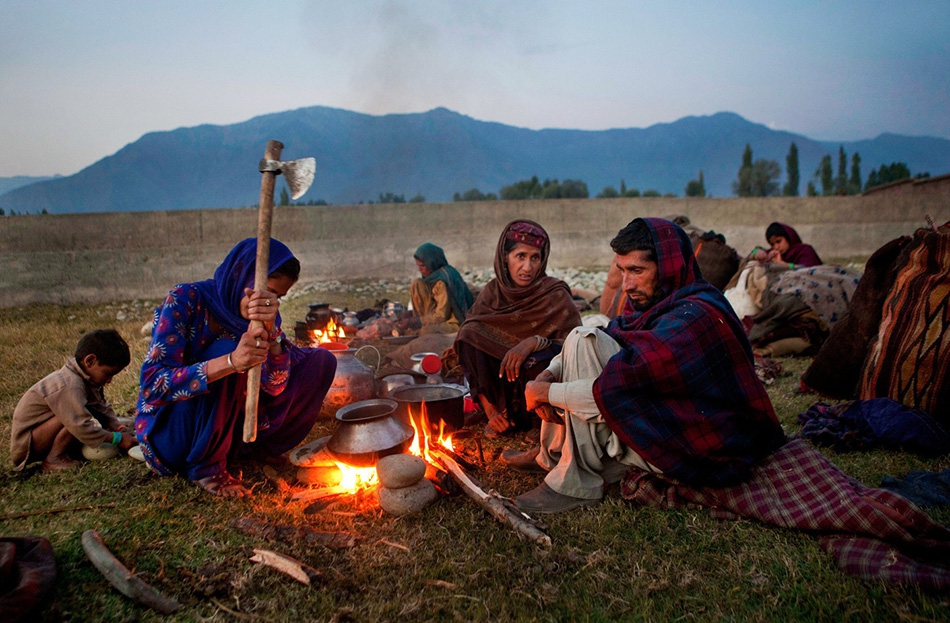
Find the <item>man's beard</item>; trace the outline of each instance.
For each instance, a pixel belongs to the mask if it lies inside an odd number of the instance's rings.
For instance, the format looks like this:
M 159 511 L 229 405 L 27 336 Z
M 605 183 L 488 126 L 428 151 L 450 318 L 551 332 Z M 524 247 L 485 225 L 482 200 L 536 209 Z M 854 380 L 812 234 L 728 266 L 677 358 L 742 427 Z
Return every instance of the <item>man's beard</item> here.
M 644 299 L 640 298 L 634 299 L 627 295 L 635 311 L 643 312 L 648 310 L 662 298 L 657 291 L 653 296 Z

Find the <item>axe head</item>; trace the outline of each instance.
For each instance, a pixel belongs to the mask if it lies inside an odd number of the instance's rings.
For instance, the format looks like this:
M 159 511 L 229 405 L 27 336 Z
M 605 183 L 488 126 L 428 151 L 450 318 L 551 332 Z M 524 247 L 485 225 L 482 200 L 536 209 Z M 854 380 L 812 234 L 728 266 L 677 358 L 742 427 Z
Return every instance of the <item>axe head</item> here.
M 295 200 L 301 197 L 310 187 L 314 179 L 316 164 L 313 157 L 288 161 L 261 160 L 260 171 L 284 175 L 291 194 L 291 198 Z

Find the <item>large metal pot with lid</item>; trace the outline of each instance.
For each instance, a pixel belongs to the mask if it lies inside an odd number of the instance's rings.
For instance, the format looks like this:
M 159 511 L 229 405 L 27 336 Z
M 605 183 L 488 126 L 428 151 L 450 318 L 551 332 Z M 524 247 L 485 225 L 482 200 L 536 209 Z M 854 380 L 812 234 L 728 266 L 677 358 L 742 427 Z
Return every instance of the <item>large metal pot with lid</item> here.
M 375 465 L 379 459 L 390 454 L 403 453 L 409 446 L 414 435 L 413 428 L 394 416 L 398 406 L 395 401 L 386 399 L 372 399 L 355 402 L 339 409 L 335 416 L 338 421 L 337 427 L 327 443 L 326 449 L 337 461 L 358 467 L 370 467 Z

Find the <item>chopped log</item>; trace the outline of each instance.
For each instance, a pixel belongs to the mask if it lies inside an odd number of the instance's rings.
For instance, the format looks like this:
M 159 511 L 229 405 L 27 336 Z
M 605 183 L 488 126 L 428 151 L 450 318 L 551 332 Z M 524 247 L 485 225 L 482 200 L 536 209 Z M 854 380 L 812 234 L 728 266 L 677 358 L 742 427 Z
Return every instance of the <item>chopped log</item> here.
M 137 602 L 163 614 L 172 614 L 180 608 L 180 604 L 175 600 L 164 595 L 156 589 L 136 576 L 107 549 L 97 531 L 93 530 L 86 530 L 82 535 L 81 539 L 84 551 L 91 562 L 110 583 L 123 594 Z
M 277 570 L 308 586 L 313 582 L 322 579 L 322 573 L 316 569 L 292 557 L 269 550 L 254 549 L 254 555 L 249 559 L 253 562 L 268 566 Z
M 551 537 L 543 531 L 531 517 L 510 504 L 506 504 L 502 498 L 494 491 L 487 492 L 480 488 L 466 472 L 449 456 L 440 450 L 430 451 L 432 458 L 440 462 L 444 469 L 450 473 L 466 494 L 473 499 L 484 509 L 501 522 L 507 524 L 515 529 L 518 536 L 544 547 L 552 547 Z
M 304 526 L 295 526 L 275 524 L 248 517 L 237 517 L 230 522 L 230 526 L 245 534 L 273 541 L 297 543 L 302 542 L 309 545 L 321 545 L 329 548 L 344 549 L 355 547 L 357 537 L 348 533 L 326 532 L 316 531 Z
M 294 493 L 291 499 L 295 501 L 310 501 L 320 499 L 329 496 L 337 496 L 343 494 L 352 493 L 352 489 L 348 487 L 337 486 L 325 487 L 311 489 L 307 489 Z
M 308 505 L 303 511 L 305 515 L 315 514 L 323 511 L 339 503 L 342 499 L 350 497 L 350 494 L 340 494 L 333 496 L 324 497 Z
M 467 470 L 473 470 L 478 467 L 453 450 L 443 447 L 438 448 L 439 452 L 444 453 L 450 457 L 464 469 Z

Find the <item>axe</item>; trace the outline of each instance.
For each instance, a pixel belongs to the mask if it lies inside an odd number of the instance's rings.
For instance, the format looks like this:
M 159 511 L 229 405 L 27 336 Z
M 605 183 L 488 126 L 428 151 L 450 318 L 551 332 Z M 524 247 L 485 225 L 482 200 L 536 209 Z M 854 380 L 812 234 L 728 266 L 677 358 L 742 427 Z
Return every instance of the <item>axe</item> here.
M 312 183 L 315 171 L 315 159 L 311 157 L 285 162 L 279 160 L 284 145 L 278 141 L 272 139 L 266 145 L 264 158 L 260 162 L 259 167 L 262 177 L 259 206 L 254 289 L 258 291 L 267 288 L 271 232 L 273 216 L 273 200 L 276 176 L 283 173 L 291 193 L 291 197 L 296 200 L 308 190 Z M 260 364 L 247 370 L 247 388 L 243 434 L 243 442 L 248 443 L 255 441 L 256 437 L 258 417 L 258 400 L 260 388 Z M 249 329 L 263 326 L 260 321 L 251 321 Z

